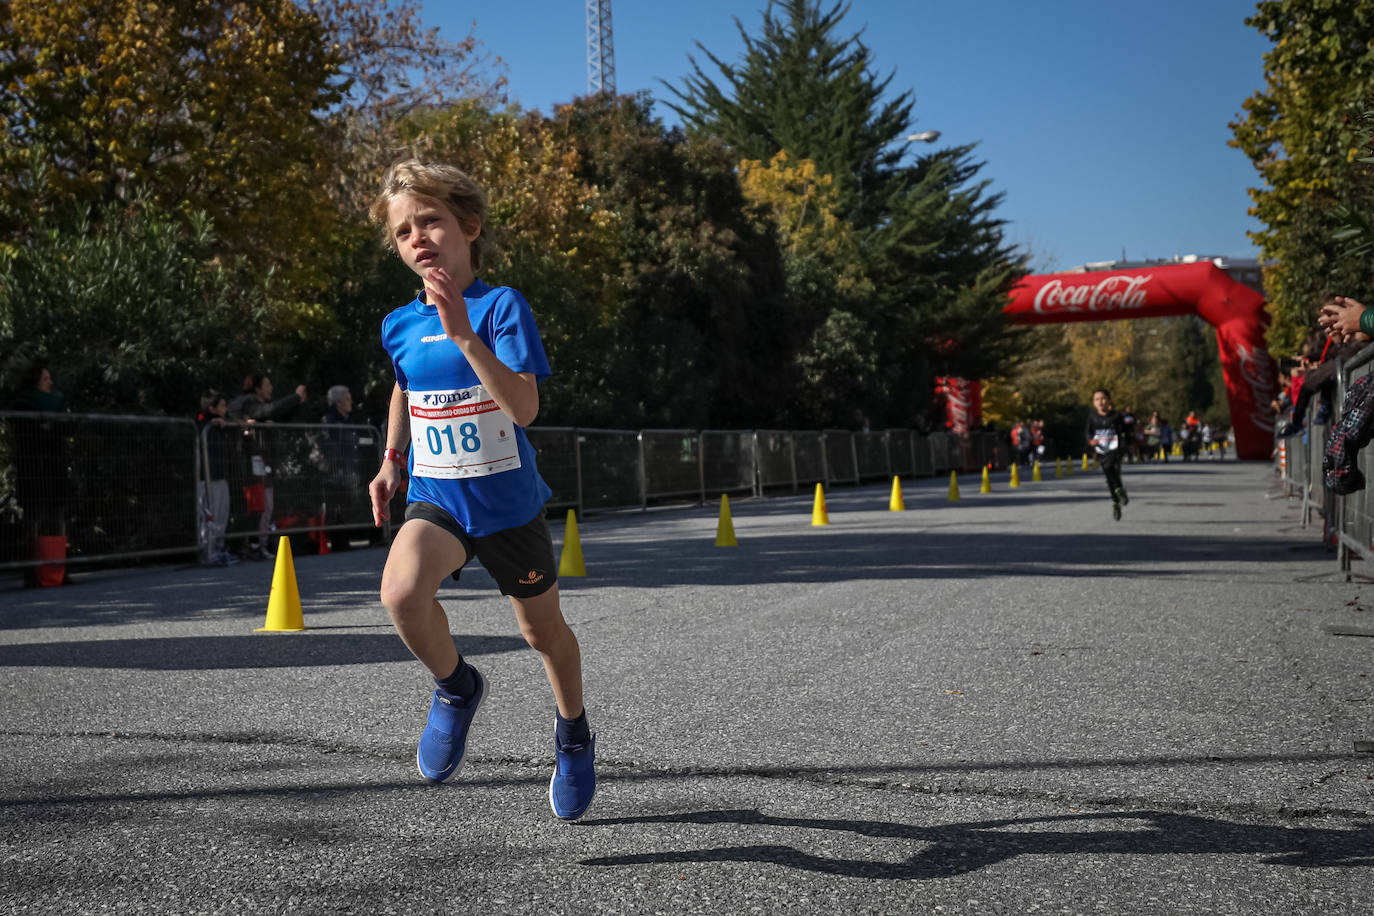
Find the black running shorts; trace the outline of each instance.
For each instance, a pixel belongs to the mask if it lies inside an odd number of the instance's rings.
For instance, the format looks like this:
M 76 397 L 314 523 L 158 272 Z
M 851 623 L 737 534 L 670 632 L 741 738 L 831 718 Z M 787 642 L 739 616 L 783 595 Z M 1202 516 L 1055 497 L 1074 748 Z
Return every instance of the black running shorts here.
M 406 506 L 405 520 L 422 519 L 437 525 L 455 536 L 463 546 L 466 562 L 475 556 L 497 583 L 502 594 L 518 598 L 532 598 L 542 594 L 556 583 L 557 577 L 551 535 L 542 511 L 525 525 L 500 531 L 488 536 L 473 537 L 443 508 L 427 502 L 412 502 Z M 452 579 L 459 579 L 462 567 L 452 572 Z

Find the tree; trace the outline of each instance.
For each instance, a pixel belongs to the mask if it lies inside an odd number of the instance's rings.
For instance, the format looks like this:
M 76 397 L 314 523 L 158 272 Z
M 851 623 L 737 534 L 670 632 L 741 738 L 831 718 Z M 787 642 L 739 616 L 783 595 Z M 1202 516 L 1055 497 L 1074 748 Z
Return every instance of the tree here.
M 836 292 L 848 296 L 867 296 L 873 294 L 872 283 L 862 271 L 859 248 L 852 225 L 841 216 L 842 205 L 840 191 L 832 175 L 819 172 L 814 161 L 804 158 L 793 163 L 786 150 L 779 150 L 766 165 L 760 161 L 745 159 L 739 164 L 739 179 L 744 198 L 775 231 L 788 258 L 797 261 L 812 259 L 834 280 L 828 284 Z M 798 262 L 790 273 L 800 275 L 807 268 Z
M 257 368 L 286 359 L 289 340 L 266 333 L 280 293 L 270 274 L 262 275 L 242 257 L 222 256 L 212 223 L 202 214 L 164 214 L 145 196 L 135 193 L 129 202 L 108 204 L 99 210 L 86 206 L 61 224 L 34 234 L 27 246 L 0 254 L 0 351 L 15 355 L 4 368 L 12 374 L 33 358 L 47 357 L 74 409 L 187 413 L 202 389 L 240 377 L 245 366 Z
M 1003 315 L 1011 285 L 1026 273 L 1023 256 L 1004 240 L 1004 221 L 993 215 L 1003 196 L 989 193 L 990 180 L 976 180 L 984 164 L 973 161 L 971 144 L 943 150 L 924 158 L 895 188 L 888 219 L 867 234 L 868 266 L 885 319 L 885 337 L 893 343 L 893 356 L 907 372 L 896 388 L 926 385 L 933 374 L 979 378 L 1003 373 L 1027 353 L 1022 329 L 1007 326 Z M 925 368 L 900 356 L 915 352 L 929 354 Z
M 871 286 L 872 294 L 850 297 L 821 294 L 833 307 L 814 318 L 804 311 L 797 316 L 813 346 L 835 341 L 835 331 L 847 327 L 879 348 L 862 384 L 849 386 L 850 397 L 876 411 L 875 422 L 906 423 L 925 411 L 935 373 L 981 374 L 1018 356 L 1020 335 L 1004 333 L 1002 314 L 1010 284 L 1022 273 L 1019 255 L 1002 241 L 1002 222 L 993 215 L 1001 196 L 987 193 L 988 183 L 974 181 L 983 164 L 971 161 L 972 147 L 958 147 L 921 157 L 914 165 L 903 164 L 904 148 L 894 144 L 911 125 L 913 101 L 909 91 L 884 100 L 891 79 L 874 76 L 871 53 L 856 34 L 843 39 L 836 34 L 849 6 L 838 3 L 823 12 L 815 0 L 784 0 L 765 9 L 760 36 L 754 38 L 736 21 L 747 48 L 741 62 L 732 65 L 701 48 L 720 75 L 712 78 L 693 60 L 693 72 L 680 87 L 668 87 L 678 101 L 670 103 L 693 134 L 717 138 L 746 162 L 773 162 L 781 150 L 790 162 L 811 162 L 834 199 L 833 212 L 849 224 L 858 255 L 852 288 Z M 837 352 L 798 354 L 807 374 L 824 365 L 861 371 L 865 368 Z M 789 290 L 814 284 L 816 278 L 797 269 L 816 264 L 818 251 L 809 259 L 788 258 Z M 778 229 L 790 251 L 806 247 L 787 226 Z M 774 208 L 774 218 L 790 219 L 785 208 Z M 805 308 L 808 303 L 794 293 L 791 304 Z
M 834 176 L 843 214 L 864 226 L 881 217 L 866 206 L 881 197 L 904 153 L 894 144 L 912 121 L 913 94 L 909 91 L 882 101 L 893 75 L 880 79 L 874 77 L 872 55 L 857 33 L 841 40 L 834 34 L 850 7 L 838 2 L 824 14 L 813 0 L 781 0 L 781 16 L 775 16 L 772 1 L 765 10 L 759 38 L 751 36 L 737 17 L 735 23 L 745 44 L 744 60 L 737 65 L 724 62 L 698 43 L 698 47 L 721 73 L 720 85 L 691 60 L 693 72 L 680 88 L 664 84 L 680 102 L 668 102 L 690 130 L 721 138 L 739 157 L 767 162 L 780 150 L 814 162 L 819 173 Z
M 416 95 L 407 74 L 415 67 L 428 87 L 472 82 L 466 63 L 473 44 L 452 45 L 417 29 L 418 9 L 407 2 L 388 12 L 381 0 L 273 0 L 250 4 L 232 0 L 74 0 L 57 4 L 12 0 L 0 7 L 0 115 L 7 128 L 0 140 L 0 208 L 21 218 L 0 223 L 0 243 L 23 244 L 50 209 L 69 201 L 102 206 L 138 187 L 165 213 L 208 213 L 225 249 L 276 267 L 316 294 L 330 285 L 336 266 L 329 257 L 341 228 L 338 207 L 325 193 L 340 186 L 346 172 L 345 127 L 359 116 L 402 105 Z M 32 182 L 34 153 L 47 165 L 43 184 Z
M 874 330 L 861 314 L 874 294 L 873 285 L 865 273 L 853 225 L 841 217 L 841 195 L 832 175 L 819 174 L 814 162 L 806 158 L 793 163 L 785 150 L 779 150 L 768 164 L 746 159 L 739 166 L 740 185 L 758 231 L 777 235 L 786 273 L 789 322 L 795 333 L 789 348 L 794 350 L 791 369 L 796 376 L 799 421 L 828 428 L 854 424 L 856 405 L 868 403 L 878 383 L 879 344 Z
M 648 97 L 597 95 L 560 107 L 551 118 L 519 110 L 492 111 L 478 102 L 418 108 L 393 126 L 394 147 L 416 156 L 452 162 L 469 171 L 489 195 L 488 225 L 497 232 L 498 251 L 482 277 L 519 288 L 530 301 L 555 373 L 541 388 L 540 424 L 693 427 L 778 422 L 796 408 L 791 361 L 796 333 L 782 318 L 779 251 L 774 237 L 750 219 L 730 157 L 718 143 L 691 140 L 652 117 Z
M 579 151 L 577 175 L 597 192 L 598 205 L 616 216 L 612 246 L 618 260 L 618 304 L 610 347 L 599 357 L 604 365 L 592 368 L 608 392 L 624 392 L 635 401 L 620 404 L 619 417 L 649 424 L 676 427 L 772 425 L 795 411 L 794 374 L 790 364 L 799 331 L 788 322 L 777 239 L 749 219 L 731 153 L 711 138 L 690 138 L 652 118 L 648 97 L 598 95 L 561 107 L 554 118 L 556 132 L 569 138 Z
M 1252 212 L 1265 227 L 1251 235 L 1267 262 L 1265 285 L 1274 321 L 1268 334 L 1275 352 L 1295 353 L 1313 323 L 1320 302 L 1331 293 L 1364 297 L 1374 293 L 1369 250 L 1350 258 L 1337 243 L 1337 235 L 1349 227 L 1345 214 L 1365 212 L 1371 197 L 1357 165 L 1369 131 L 1360 116 L 1374 92 L 1374 8 L 1360 0 L 1262 0 L 1246 22 L 1271 38 L 1275 45 L 1265 56 L 1266 88 L 1244 101 L 1244 115 L 1232 123 L 1232 145 L 1241 149 L 1253 162 L 1265 186 L 1251 190 Z

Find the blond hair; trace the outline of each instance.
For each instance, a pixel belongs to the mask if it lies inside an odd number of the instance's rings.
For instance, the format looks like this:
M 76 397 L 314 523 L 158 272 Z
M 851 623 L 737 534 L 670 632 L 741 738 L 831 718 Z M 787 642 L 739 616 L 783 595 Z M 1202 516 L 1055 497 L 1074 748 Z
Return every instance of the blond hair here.
M 382 176 L 380 192 L 370 208 L 370 218 L 382 231 L 384 242 L 391 250 L 396 251 L 396 243 L 388 222 L 389 207 L 396 198 L 407 196 L 430 199 L 447 207 L 454 215 L 465 232 L 477 231 L 477 236 L 470 245 L 470 261 L 474 271 L 480 270 L 484 261 L 491 253 L 494 245 L 486 224 L 487 202 L 485 193 L 468 175 L 453 166 L 410 158 L 394 162 Z

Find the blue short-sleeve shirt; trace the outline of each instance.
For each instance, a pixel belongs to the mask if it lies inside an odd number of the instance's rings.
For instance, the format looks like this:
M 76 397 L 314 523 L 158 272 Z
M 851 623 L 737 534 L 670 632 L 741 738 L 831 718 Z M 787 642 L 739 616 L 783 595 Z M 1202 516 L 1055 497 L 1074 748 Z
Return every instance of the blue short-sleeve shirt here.
M 526 524 L 539 513 L 552 492 L 537 471 L 534 451 L 523 428 L 513 425 L 520 467 L 487 475 L 453 480 L 415 475 L 415 448 L 408 461 L 411 473 L 407 502 L 429 502 L 448 511 L 471 536 L 478 537 Z M 388 314 L 382 324 L 382 343 L 391 358 L 399 386 L 407 394 L 412 423 L 417 406 L 410 398 L 410 392 L 454 391 L 480 385 L 480 380 L 459 349 L 445 334 L 437 309 L 418 298 Z M 477 279 L 463 292 L 473 330 L 503 363 L 515 372 L 531 372 L 540 381 L 552 374 L 530 307 L 518 291 L 507 287 L 491 287 Z

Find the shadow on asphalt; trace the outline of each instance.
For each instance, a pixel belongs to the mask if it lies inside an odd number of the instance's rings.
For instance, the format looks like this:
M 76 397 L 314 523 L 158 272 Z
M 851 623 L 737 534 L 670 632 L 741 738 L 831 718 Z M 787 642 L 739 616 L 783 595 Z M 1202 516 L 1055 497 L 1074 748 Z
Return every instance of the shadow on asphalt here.
M 946 528 L 885 534 L 818 528 L 785 535 L 750 535 L 746 524 L 736 522 L 738 549 L 715 548 L 709 541 L 582 543 L 587 572 L 586 585 L 668 587 L 683 585 L 739 585 L 832 582 L 865 579 L 975 579 L 1001 577 L 1145 577 L 1211 575 L 1244 565 L 1263 566 L 1279 561 L 1329 563 L 1324 556 L 1295 556 L 1290 540 L 1246 537 L 1082 533 L 1067 535 L 1048 533 L 964 533 Z
M 754 808 L 584 821 L 585 826 L 642 825 L 721 825 L 764 829 L 772 835 L 778 827 L 841 832 L 865 837 L 911 841 L 928 845 L 902 862 L 836 858 L 816 855 L 788 845 L 766 844 L 663 851 L 584 859 L 583 866 L 632 866 L 648 864 L 725 862 L 766 863 L 831 875 L 886 880 L 932 880 L 965 874 L 1023 855 L 1127 854 L 1132 855 L 1260 855 L 1265 864 L 1297 867 L 1374 866 L 1374 824 L 1364 823 L 1351 830 L 1308 827 L 1293 828 L 1239 823 L 1213 818 L 1147 810 L 984 821 L 927 826 L 878 821 L 768 816 Z
M 1062 491 L 1036 493 L 1030 484 L 1018 491 L 1006 488 L 1005 484 L 997 486 L 988 494 L 980 494 L 975 480 L 971 485 L 961 483 L 961 498 L 953 503 L 942 493 L 904 491 L 903 497 L 908 513 L 918 513 L 948 508 L 998 508 L 1042 504 L 1060 506 L 1076 503 L 1102 503 L 1104 507 L 1111 505 L 1105 487 L 1100 494 L 1095 490 L 1090 494 L 1070 493 Z M 795 517 L 802 525 L 809 524 L 813 505 L 812 497 L 756 500 L 739 498 L 731 495 L 731 512 L 743 517 Z M 888 512 L 890 491 L 870 490 L 866 496 L 850 490 L 825 494 L 826 506 L 834 521 L 850 512 Z M 627 513 L 591 516 L 589 521 L 578 523 L 595 532 L 596 526 L 613 527 L 622 519 L 637 520 L 645 516 L 635 510 Z M 720 503 L 719 498 L 712 498 L 703 507 L 694 503 L 681 505 L 674 510 L 706 512 L 715 519 Z M 561 534 L 562 521 L 550 519 L 551 530 Z
M 988 760 L 891 764 L 691 767 L 689 772 L 639 763 L 620 763 L 605 759 L 604 779 L 619 784 L 687 780 L 699 785 L 708 780 L 762 779 L 830 786 L 836 776 L 901 778 L 910 779 L 949 773 L 1029 773 L 1154 768 L 1267 766 L 1275 764 L 1348 763 L 1363 756 L 1354 751 L 1276 754 L 1170 755 L 1124 757 Z M 50 778 L 35 788 L 39 797 L 0 796 L 0 809 L 17 808 L 55 809 L 67 806 L 243 797 L 322 797 L 373 792 L 434 790 L 413 777 L 400 781 L 191 788 L 93 794 L 84 790 L 100 783 L 84 777 L 80 789 L 64 795 Z M 222 733 L 169 736 L 163 733 L 97 732 L 72 734 L 68 737 L 107 740 L 149 741 L 186 747 L 197 745 L 274 745 L 305 750 L 312 754 L 324 746 L 332 753 L 353 753 L 375 758 L 376 748 L 348 747 L 296 734 Z M 524 771 L 530 759 L 490 758 L 470 754 L 468 762 L 506 772 L 499 775 L 469 776 L 446 784 L 469 789 L 548 784 L 547 772 L 510 773 L 512 765 Z M 578 823 L 584 826 L 666 822 L 700 815 L 681 814 L 622 818 L 587 818 Z M 191 760 L 196 752 L 187 750 L 140 756 L 138 761 Z M 36 733 L 8 731 L 3 734 L 40 736 Z M 299 764 L 287 761 L 281 768 L 296 768 Z M 1364 854 L 1374 856 L 1373 845 Z M 253 769 L 264 769 L 259 761 Z
M 60 667 L 134 669 L 165 671 L 318 666 L 414 661 L 414 657 L 389 626 L 386 633 L 370 634 L 292 633 L 186 637 L 136 638 L 50 642 L 0 646 L 0 667 Z M 528 648 L 521 637 L 458 635 L 465 656 L 487 655 Z
M 882 534 L 844 526 L 833 510 L 831 527 L 812 527 L 801 521 L 794 533 L 752 533 L 747 519 L 736 516 L 737 548 L 715 548 L 713 532 L 691 540 L 679 536 L 601 541 L 586 533 L 581 540 L 588 576 L 562 580 L 564 592 L 599 587 L 668 588 L 677 586 L 786 584 L 898 579 L 922 580 L 1034 577 L 1142 578 L 1223 574 L 1244 565 L 1251 574 L 1278 561 L 1307 564 L 1317 571 L 1335 564 L 1323 551 L 1296 552 L 1290 539 L 1131 533 L 1127 517 L 1118 533 L 963 532 L 956 523 Z M 202 617 L 208 610 L 229 619 L 263 620 L 268 583 L 212 578 L 217 573 L 194 569 L 185 573 L 161 574 L 154 581 L 126 580 L 117 589 L 79 588 L 26 592 L 0 611 L 0 631 L 44 627 L 117 624 Z M 376 594 L 383 555 L 366 566 L 340 567 L 325 557 L 296 565 L 307 622 L 312 614 L 372 607 L 384 619 Z M 438 597 L 451 608 L 456 602 L 500 599 L 486 572 L 477 568 L 459 584 L 447 583 Z M 1226 519 L 1211 519 L 1204 524 L 1223 528 Z

